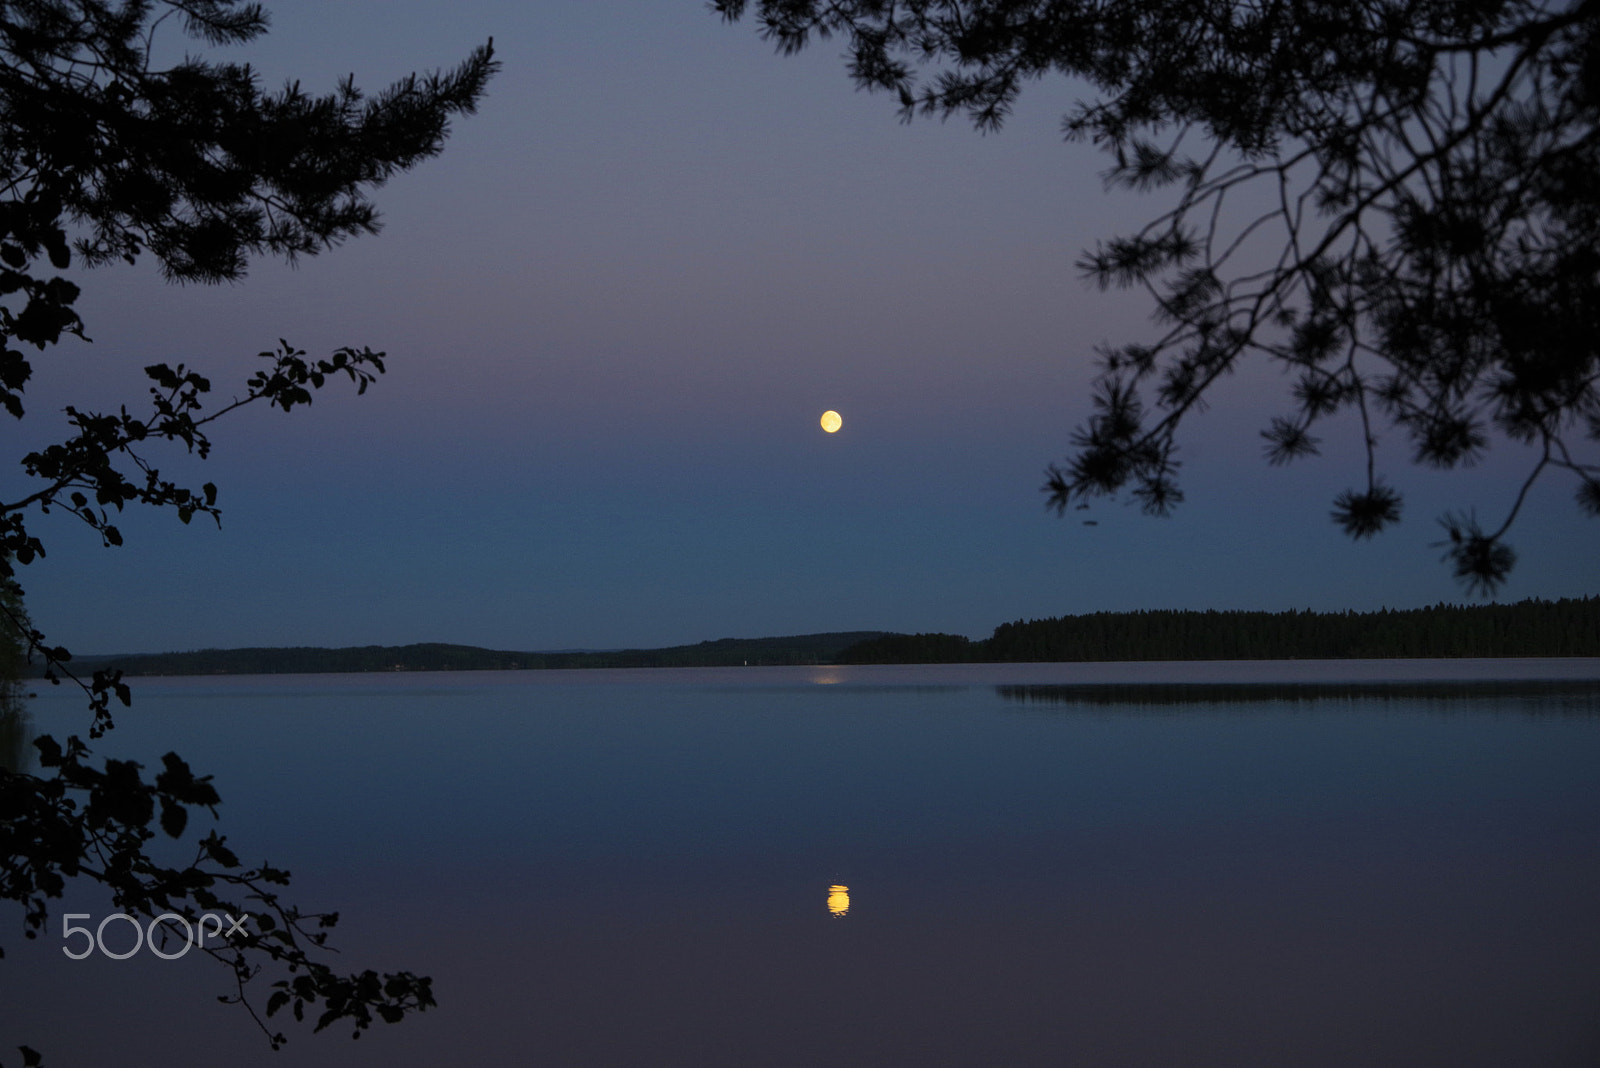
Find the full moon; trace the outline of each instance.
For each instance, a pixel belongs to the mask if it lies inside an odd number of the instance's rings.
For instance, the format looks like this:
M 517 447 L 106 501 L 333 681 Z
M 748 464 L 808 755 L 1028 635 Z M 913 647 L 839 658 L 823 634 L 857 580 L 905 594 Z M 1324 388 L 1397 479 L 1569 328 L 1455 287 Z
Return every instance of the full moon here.
M 836 432 L 842 427 L 842 420 L 839 414 L 835 411 L 830 410 L 823 413 L 821 417 L 820 424 L 824 431 L 831 434 Z

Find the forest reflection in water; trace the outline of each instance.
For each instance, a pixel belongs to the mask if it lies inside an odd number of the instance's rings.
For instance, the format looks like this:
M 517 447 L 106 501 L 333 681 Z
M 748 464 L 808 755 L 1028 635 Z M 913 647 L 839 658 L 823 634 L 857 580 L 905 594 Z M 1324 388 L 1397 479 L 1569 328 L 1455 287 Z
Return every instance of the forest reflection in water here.
M 0 768 L 13 772 L 29 771 L 33 763 L 34 750 L 31 743 L 36 733 L 31 716 L 23 699 L 0 698 Z
M 1088 706 L 1121 714 L 1177 711 L 1185 707 L 1204 708 L 1207 712 L 1249 714 L 1283 710 L 1269 706 L 1301 707 L 1339 705 L 1381 708 L 1391 707 L 1439 714 L 1492 712 L 1502 714 L 1600 716 L 1600 680 L 1574 679 L 1381 682 L 1123 683 L 1033 684 L 995 686 L 995 691 L 1004 701 L 1066 709 L 1075 706 Z

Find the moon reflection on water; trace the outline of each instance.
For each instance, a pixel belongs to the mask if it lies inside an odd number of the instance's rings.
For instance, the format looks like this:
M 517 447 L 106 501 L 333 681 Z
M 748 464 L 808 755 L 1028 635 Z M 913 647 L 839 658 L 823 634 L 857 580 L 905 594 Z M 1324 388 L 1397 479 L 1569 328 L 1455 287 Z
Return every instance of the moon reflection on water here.
M 836 918 L 842 918 L 848 913 L 850 902 L 847 886 L 834 884 L 830 886 L 828 891 L 827 906 L 829 912 Z

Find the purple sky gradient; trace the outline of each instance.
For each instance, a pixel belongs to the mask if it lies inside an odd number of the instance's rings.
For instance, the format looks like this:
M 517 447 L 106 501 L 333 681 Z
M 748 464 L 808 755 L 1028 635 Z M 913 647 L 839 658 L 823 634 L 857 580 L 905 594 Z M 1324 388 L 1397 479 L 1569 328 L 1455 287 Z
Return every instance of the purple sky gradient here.
M 245 412 L 217 426 L 211 460 L 170 466 L 220 486 L 223 529 L 162 514 L 124 517 L 125 548 L 108 551 L 64 515 L 39 521 L 50 555 L 22 574 L 32 613 L 51 638 L 82 652 L 451 641 L 514 649 L 605 648 L 844 629 L 947 630 L 979 637 L 1012 619 L 1140 608 L 1403 608 L 1466 598 L 1438 557 L 1439 513 L 1475 506 L 1496 522 L 1527 462 L 1503 444 L 1477 470 L 1440 475 L 1413 470 L 1393 433 L 1385 470 L 1407 497 L 1405 523 L 1372 543 L 1349 543 L 1327 519 L 1331 499 L 1362 476 L 1352 425 L 1319 458 L 1280 470 L 1262 461 L 1259 428 L 1286 406 L 1286 382 L 1272 368 L 1248 368 L 1226 383 L 1186 438 L 1186 505 L 1164 522 L 1116 501 L 1058 520 L 1037 488 L 1085 413 L 1093 343 L 1149 338 L 1145 300 L 1086 286 L 1073 266 L 1082 248 L 1157 214 L 1160 199 L 1100 189 L 1101 156 L 1058 137 L 1059 116 L 1083 88 L 1038 83 L 1000 134 L 982 137 L 961 122 L 898 124 L 890 100 L 853 91 L 834 41 L 783 60 L 746 25 L 726 27 L 695 1 L 637 4 L 324 1 L 272 4 L 273 33 L 245 51 L 270 86 L 292 76 L 321 92 L 347 71 L 373 92 L 409 71 L 453 65 L 491 34 L 504 66 L 479 114 L 459 122 L 444 154 L 377 192 L 385 231 L 292 267 L 261 261 L 241 286 L 169 288 L 149 265 L 84 273 L 81 309 L 94 345 L 64 344 L 37 361 L 29 415 L 12 433 L 28 449 L 61 437 L 60 405 L 111 407 L 143 396 L 139 367 L 157 360 L 200 367 L 225 398 L 280 335 L 316 355 L 345 343 L 388 351 L 391 371 L 363 398 L 334 385 L 305 412 Z M 1537 488 L 1511 539 L 1522 558 L 1501 600 L 1593 594 L 1600 586 L 1595 522 L 1579 515 L 1565 481 Z M 844 431 L 825 436 L 816 421 L 828 407 L 843 413 Z

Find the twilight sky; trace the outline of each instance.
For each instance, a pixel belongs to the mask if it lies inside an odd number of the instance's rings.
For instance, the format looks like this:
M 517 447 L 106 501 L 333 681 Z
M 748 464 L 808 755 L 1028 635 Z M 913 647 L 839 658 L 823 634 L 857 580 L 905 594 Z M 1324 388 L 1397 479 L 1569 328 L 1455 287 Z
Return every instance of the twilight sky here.
M 113 408 L 144 396 L 143 364 L 180 361 L 203 370 L 225 398 L 280 336 L 317 356 L 345 343 L 388 351 L 391 369 L 365 397 L 334 384 L 306 411 L 246 411 L 218 424 L 204 464 L 165 454 L 162 469 L 219 485 L 224 525 L 129 512 L 117 551 L 60 513 L 35 521 L 50 555 L 21 575 L 35 620 L 53 640 L 85 653 L 260 645 L 458 642 L 513 649 L 609 648 L 848 629 L 941 630 L 981 637 L 1010 619 L 1137 608 L 1372 609 L 1467 599 L 1438 558 L 1439 513 L 1474 507 L 1496 524 L 1529 461 L 1503 442 L 1478 469 L 1441 475 L 1415 470 L 1392 433 L 1385 470 L 1406 497 L 1405 522 L 1374 542 L 1350 543 L 1327 519 L 1331 498 L 1362 478 L 1353 425 L 1325 437 L 1325 455 L 1284 469 L 1265 465 L 1258 430 L 1286 405 L 1287 379 L 1259 365 L 1228 379 L 1185 439 L 1185 505 L 1164 521 L 1117 501 L 1057 519 L 1038 488 L 1086 412 L 1094 343 L 1149 338 L 1144 300 L 1086 286 L 1073 266 L 1082 248 L 1158 213 L 1160 199 L 1101 189 L 1102 157 L 1057 135 L 1059 116 L 1085 89 L 1063 82 L 1034 84 L 1002 133 L 983 137 L 961 122 L 898 124 L 890 99 L 854 92 L 834 41 L 782 59 L 747 24 L 724 26 L 696 0 L 596 4 L 589 0 L 303 0 L 273 3 L 271 35 L 235 55 L 256 64 L 269 87 L 294 77 L 320 93 L 349 71 L 371 92 L 411 71 L 452 66 L 490 35 L 504 65 L 478 115 L 459 121 L 443 155 L 377 191 L 385 230 L 293 267 L 262 260 L 237 287 L 165 287 L 150 264 L 80 273 L 89 346 L 69 341 L 37 359 L 28 418 L 9 432 L 24 451 L 64 437 L 60 406 Z M 1500 600 L 1594 594 L 1600 587 L 1595 521 L 1580 516 L 1564 479 L 1536 488 L 1511 538 L 1522 559 Z M 817 418 L 830 407 L 844 415 L 843 431 L 824 435 Z

